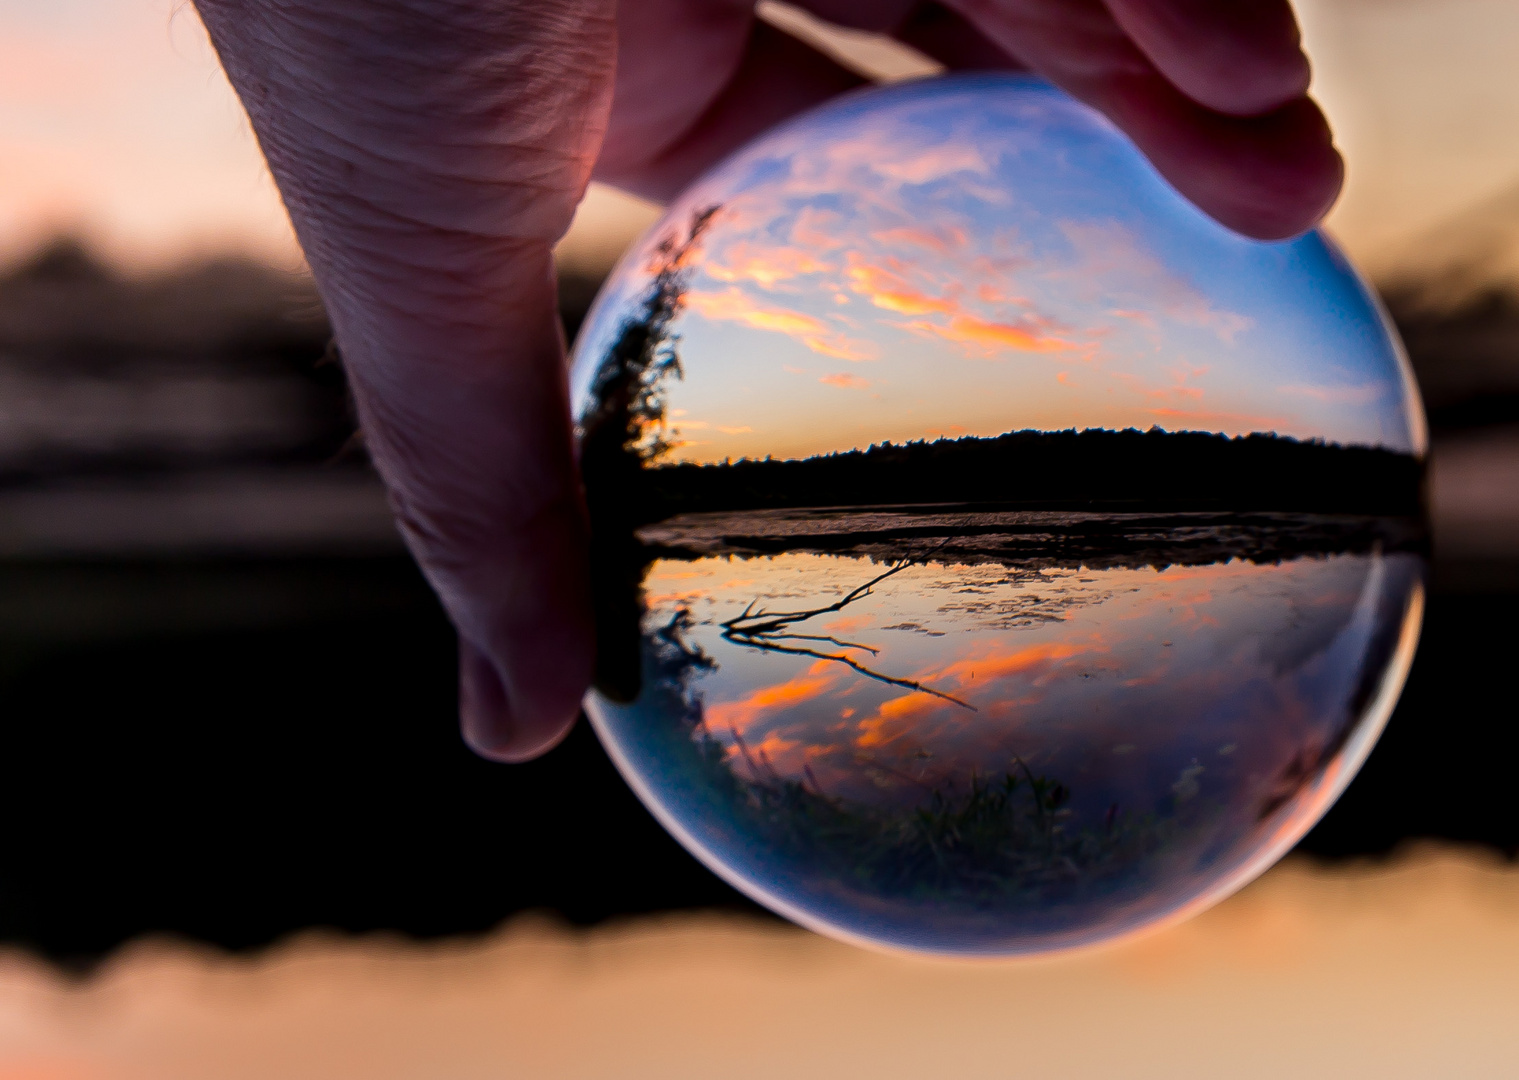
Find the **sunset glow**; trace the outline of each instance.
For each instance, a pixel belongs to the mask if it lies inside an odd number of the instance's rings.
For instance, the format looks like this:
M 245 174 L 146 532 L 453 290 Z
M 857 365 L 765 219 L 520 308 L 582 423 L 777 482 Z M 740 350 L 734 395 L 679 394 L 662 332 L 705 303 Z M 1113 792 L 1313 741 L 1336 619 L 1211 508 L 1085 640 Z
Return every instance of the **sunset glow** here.
M 646 289 L 655 244 L 682 237 L 696 211 L 720 206 L 695 255 L 675 333 L 685 376 L 668 387 L 673 461 L 798 457 L 957 432 L 985 437 L 1016 429 L 1113 428 L 1262 432 L 1419 451 L 1425 435 L 1401 362 L 1371 297 L 1318 234 L 1275 245 L 1245 240 L 1207 218 L 1176 194 L 1104 118 L 1033 81 L 985 76 L 912 86 L 843 101 L 774 131 L 692 187 L 623 262 L 582 335 L 576 391 Z M 847 403 L 819 387 L 859 391 Z

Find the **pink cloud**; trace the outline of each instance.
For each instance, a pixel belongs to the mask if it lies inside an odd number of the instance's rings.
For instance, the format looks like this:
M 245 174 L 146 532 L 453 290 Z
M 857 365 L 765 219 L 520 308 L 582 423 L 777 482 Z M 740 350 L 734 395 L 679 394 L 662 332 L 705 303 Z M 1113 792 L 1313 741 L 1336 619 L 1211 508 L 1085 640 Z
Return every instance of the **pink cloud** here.
M 1163 401 L 1199 401 L 1205 396 L 1205 389 L 1190 382 L 1207 374 L 1209 367 L 1203 366 L 1190 368 L 1172 368 L 1169 372 L 1171 383 L 1161 386 L 1148 386 L 1140 376 L 1126 372 L 1114 372 L 1113 377 L 1148 399 Z
M 804 206 L 797 214 L 791 229 L 790 239 L 792 244 L 821 251 L 833 250 L 844 243 L 828 228 L 840 221 L 840 215 L 832 211 L 820 210 L 811 206 Z
M 921 150 L 915 154 L 905 155 L 901 153 L 899 137 L 893 136 L 893 153 L 871 154 L 875 160 L 870 164 L 878 174 L 903 183 L 918 185 L 945 178 L 958 173 L 967 172 L 983 176 L 989 175 L 990 167 L 978 148 L 967 142 L 954 142 Z
M 1246 316 L 1213 307 L 1197 289 L 1171 271 L 1157 256 L 1141 247 L 1130 230 L 1116 222 L 1062 222 L 1061 229 L 1076 251 L 1077 261 L 1067 272 L 1107 294 L 1138 299 L 1147 304 L 1158 299 L 1158 311 L 1181 323 L 1210 329 L 1222 340 L 1230 344 L 1238 334 L 1253 327 L 1254 321 Z M 1145 308 L 1123 306 L 1111 313 L 1143 324 L 1154 321 Z
M 961 248 L 966 244 L 967 236 L 964 230 L 957 227 L 951 227 L 935 230 L 914 226 L 901 226 L 872 232 L 869 237 L 877 243 L 888 246 L 905 246 L 925 249 L 938 254 L 948 254 L 951 250 Z
M 1155 330 L 1159 327 L 1151 313 L 1145 311 L 1124 309 L 1114 309 L 1108 312 L 1111 316 L 1132 321 L 1149 330 Z
M 850 389 L 866 389 L 871 385 L 867 380 L 848 373 L 836 373 L 821 376 L 818 381 L 823 384 L 839 388 Z

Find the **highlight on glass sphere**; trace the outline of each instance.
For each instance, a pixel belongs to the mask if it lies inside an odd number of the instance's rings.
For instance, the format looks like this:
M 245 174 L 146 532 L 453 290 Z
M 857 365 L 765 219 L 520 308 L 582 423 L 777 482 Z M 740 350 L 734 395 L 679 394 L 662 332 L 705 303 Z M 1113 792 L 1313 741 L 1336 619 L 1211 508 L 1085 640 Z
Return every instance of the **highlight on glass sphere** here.
M 985 74 L 904 84 L 845 97 L 761 137 L 696 182 L 618 267 L 580 333 L 571 380 L 591 530 L 599 661 L 586 708 L 606 748 L 645 803 L 688 849 L 749 895 L 801 924 L 860 944 L 954 955 L 1017 955 L 1097 943 L 1183 916 L 1229 894 L 1277 860 L 1323 814 L 1363 761 L 1396 701 L 1416 643 L 1422 610 L 1422 413 L 1406 362 L 1370 292 L 1322 234 L 1265 244 L 1237 236 L 1189 205 L 1101 116 L 1035 79 Z

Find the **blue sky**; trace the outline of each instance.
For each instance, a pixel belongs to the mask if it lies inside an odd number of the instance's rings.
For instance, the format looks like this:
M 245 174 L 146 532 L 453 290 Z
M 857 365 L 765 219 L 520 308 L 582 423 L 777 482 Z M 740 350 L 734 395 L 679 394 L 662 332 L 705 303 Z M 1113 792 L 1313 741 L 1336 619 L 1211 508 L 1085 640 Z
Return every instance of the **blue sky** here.
M 687 377 L 670 388 L 670 422 L 680 438 L 673 460 L 803 456 L 887 440 L 994 434 L 1022 428 L 1151 427 L 1243 433 L 1257 430 L 1422 452 L 1424 429 L 1402 364 L 1368 292 L 1330 244 L 1317 234 L 1274 245 L 1247 240 L 1212 222 L 1173 191 L 1123 136 L 1097 114 L 1033 79 L 986 75 L 905 84 L 849 96 L 777 129 L 736 154 L 688 190 L 620 266 L 582 335 L 573 386 L 582 394 L 596 362 L 646 289 L 651 248 L 708 204 L 723 206 L 695 261 L 685 310 L 676 324 Z

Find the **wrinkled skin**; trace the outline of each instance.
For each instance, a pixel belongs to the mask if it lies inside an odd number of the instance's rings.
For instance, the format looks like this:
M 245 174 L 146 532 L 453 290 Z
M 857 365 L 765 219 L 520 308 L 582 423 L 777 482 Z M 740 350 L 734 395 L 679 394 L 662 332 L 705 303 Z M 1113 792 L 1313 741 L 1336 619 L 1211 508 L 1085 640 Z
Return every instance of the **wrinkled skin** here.
M 332 318 L 370 453 L 387 485 L 402 532 L 459 631 L 462 733 L 477 752 L 505 761 L 527 760 L 554 745 L 572 726 L 593 665 L 584 514 L 573 464 L 564 347 L 557 319 L 552 254 L 592 176 L 654 199 L 667 199 L 718 158 L 774 123 L 860 84 L 859 77 L 760 21 L 746 0 L 419 0 L 196 0 L 232 82 L 246 106 Z M 1224 224 L 1252 236 L 1278 239 L 1310 228 L 1337 197 L 1343 170 L 1322 114 L 1306 95 L 1309 73 L 1287 0 L 959 0 L 941 7 L 907 0 L 812 0 L 802 6 L 830 21 L 896 35 L 953 68 L 1030 68 L 1103 111 L 1128 133 L 1179 190 Z

